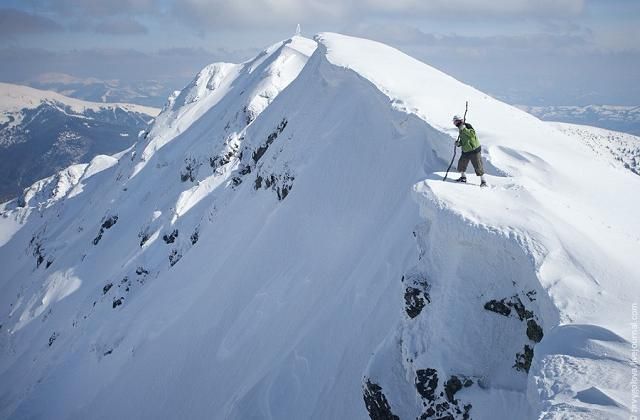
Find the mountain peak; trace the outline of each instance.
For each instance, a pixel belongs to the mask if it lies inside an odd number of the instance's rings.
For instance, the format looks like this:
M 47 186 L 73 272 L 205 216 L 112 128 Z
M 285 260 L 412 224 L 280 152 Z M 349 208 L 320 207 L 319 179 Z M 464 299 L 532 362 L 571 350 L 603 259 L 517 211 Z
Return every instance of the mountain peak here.
M 577 139 L 386 45 L 337 34 L 322 33 L 313 40 L 297 37 L 272 45 L 253 59 L 239 64 L 219 63 L 208 66 L 165 107 L 144 139 L 116 157 L 97 160 L 88 176 L 75 177 L 73 192 L 48 202 L 40 212 L 31 212 L 0 249 L 0 263 L 6 274 L 0 285 L 1 356 L 3 417 L 100 417 L 115 407 L 133 417 L 332 418 L 534 418 L 587 412 L 596 417 L 629 416 L 622 400 L 630 369 L 628 311 L 640 290 L 634 280 L 639 221 L 628 217 L 636 207 L 640 177 L 627 170 L 593 158 L 593 151 Z M 450 120 L 465 104 L 481 143 L 490 189 L 441 181 L 457 133 Z M 3 206 L 0 227 L 17 222 L 20 211 Z

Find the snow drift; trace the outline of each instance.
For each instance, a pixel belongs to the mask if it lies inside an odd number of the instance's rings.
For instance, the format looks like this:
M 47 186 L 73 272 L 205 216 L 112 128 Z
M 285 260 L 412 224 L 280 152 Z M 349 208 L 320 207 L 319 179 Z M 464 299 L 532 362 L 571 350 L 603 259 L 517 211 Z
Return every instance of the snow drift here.
M 118 156 L 70 172 L 56 194 L 40 194 L 51 182 L 34 187 L 31 201 L 5 203 L 1 208 L 5 243 L 0 249 L 3 272 L 0 284 L 1 417 L 10 418 L 108 418 L 113 411 L 130 418 L 522 418 L 623 418 L 630 414 L 631 308 L 640 294 L 634 259 L 640 240 L 640 221 L 632 217 L 640 179 L 628 170 L 594 158 L 593 151 L 578 140 L 383 44 L 334 34 L 321 34 L 313 41 L 298 36 L 270 47 L 248 63 L 208 65 L 186 89 L 172 96 L 145 140 Z M 472 104 L 468 119 L 478 128 L 491 189 L 441 182 L 441 171 L 449 162 L 454 131 L 449 119 L 467 99 Z

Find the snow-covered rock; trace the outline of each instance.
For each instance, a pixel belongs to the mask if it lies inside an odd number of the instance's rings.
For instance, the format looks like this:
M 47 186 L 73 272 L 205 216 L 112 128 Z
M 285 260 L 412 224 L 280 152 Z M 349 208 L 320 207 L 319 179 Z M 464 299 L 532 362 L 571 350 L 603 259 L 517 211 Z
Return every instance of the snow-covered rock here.
M 386 45 L 326 32 L 313 41 L 298 36 L 274 45 L 246 63 L 208 65 L 187 88 L 172 96 L 146 138 L 127 151 L 45 181 L 24 203 L 3 204 L 0 228 L 6 243 L 0 247 L 0 373 L 1 418 L 107 418 L 115 412 L 127 418 L 499 418 L 623 418 L 630 415 L 631 309 L 640 294 L 635 258 L 640 242 L 640 221 L 634 217 L 640 178 L 624 168 L 594 157 L 593 148 L 533 116 L 496 100 Z M 441 181 L 456 133 L 449 120 L 466 102 L 483 147 L 490 189 Z

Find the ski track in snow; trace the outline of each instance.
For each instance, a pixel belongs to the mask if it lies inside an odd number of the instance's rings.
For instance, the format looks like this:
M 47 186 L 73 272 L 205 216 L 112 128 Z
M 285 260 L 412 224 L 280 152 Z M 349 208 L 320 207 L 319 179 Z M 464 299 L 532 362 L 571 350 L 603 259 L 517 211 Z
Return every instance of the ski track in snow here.
M 268 48 L 254 59 L 241 64 L 215 63 L 203 69 L 189 86 L 172 96 L 145 139 L 116 156 L 97 156 L 89 165 L 75 165 L 32 185 L 20 199 L 0 205 L 0 355 L 0 418 L 107 418 L 115 410 L 127 418 L 362 418 L 369 416 L 484 418 L 628 418 L 630 411 L 631 308 L 640 295 L 635 257 L 640 245 L 640 220 L 633 218 L 640 179 L 625 167 L 594 157 L 594 145 L 583 143 L 580 132 L 544 123 L 383 44 L 324 32 L 313 41 L 297 36 Z M 491 188 L 441 182 L 456 134 L 449 117 L 469 100 L 468 120 L 477 128 Z

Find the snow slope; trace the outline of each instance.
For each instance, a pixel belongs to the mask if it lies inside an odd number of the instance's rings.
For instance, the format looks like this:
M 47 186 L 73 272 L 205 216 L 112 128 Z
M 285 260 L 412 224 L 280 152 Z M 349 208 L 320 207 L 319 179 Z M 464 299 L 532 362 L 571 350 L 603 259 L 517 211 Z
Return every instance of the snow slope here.
M 273 45 L 248 63 L 209 65 L 165 107 L 146 139 L 124 154 L 72 173 L 51 200 L 35 193 L 29 203 L 4 203 L 0 225 L 8 241 L 1 247 L 0 314 L 0 416 L 8 418 L 107 418 L 115 411 L 126 418 L 443 418 L 624 418 L 630 416 L 630 306 L 640 294 L 633 259 L 640 243 L 640 222 L 631 217 L 640 181 L 633 173 L 594 158 L 592 150 L 574 138 L 383 44 L 326 32 L 313 41 L 298 37 Z M 455 134 L 449 120 L 469 100 L 469 121 L 475 125 L 483 145 L 491 189 L 440 182 Z
M 551 122 L 550 124 L 567 134 L 575 137 L 579 139 L 587 145 L 602 159 L 609 161 L 611 165 L 621 166 L 640 176 L 640 137 L 629 134 L 590 126 L 564 123 L 558 122 Z

